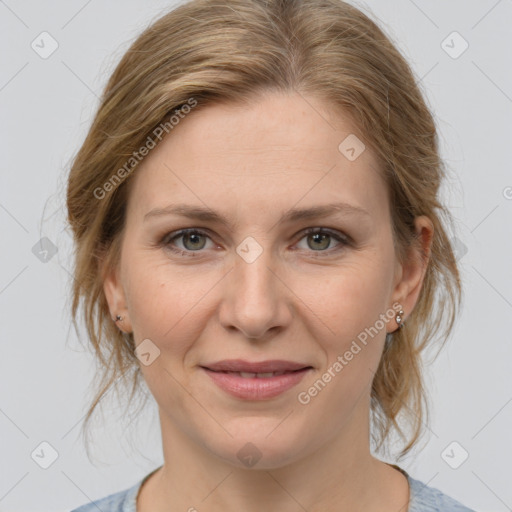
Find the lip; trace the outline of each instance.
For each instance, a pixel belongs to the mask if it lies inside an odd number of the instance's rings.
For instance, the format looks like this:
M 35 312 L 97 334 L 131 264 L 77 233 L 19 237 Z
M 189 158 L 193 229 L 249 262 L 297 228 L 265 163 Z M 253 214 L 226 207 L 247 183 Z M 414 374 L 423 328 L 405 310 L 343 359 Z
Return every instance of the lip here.
M 283 360 L 269 360 L 258 362 L 252 362 L 241 359 L 230 359 L 202 365 L 203 368 L 219 372 L 225 371 L 240 372 L 258 373 L 277 372 L 281 371 L 290 372 L 310 367 L 312 366 L 304 363 Z
M 263 400 L 275 397 L 297 385 L 312 368 L 304 364 L 281 360 L 265 361 L 257 363 L 253 363 L 241 360 L 225 360 L 201 368 L 213 381 L 220 389 L 234 397 L 249 400 Z M 268 377 L 243 377 L 232 372 L 265 373 L 282 371 L 284 374 Z

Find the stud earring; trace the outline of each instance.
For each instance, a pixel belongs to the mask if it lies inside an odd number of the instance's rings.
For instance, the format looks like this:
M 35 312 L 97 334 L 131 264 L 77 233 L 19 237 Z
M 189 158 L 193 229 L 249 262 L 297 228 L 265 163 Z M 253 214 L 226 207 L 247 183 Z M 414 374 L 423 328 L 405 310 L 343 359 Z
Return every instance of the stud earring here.
M 116 322 L 120 321 L 124 318 L 122 316 L 118 315 L 116 315 L 115 323 Z
M 404 325 L 404 323 L 402 321 L 404 313 L 404 312 L 405 311 L 401 310 L 397 313 L 396 318 L 396 322 L 399 326 L 398 329 L 401 329 Z

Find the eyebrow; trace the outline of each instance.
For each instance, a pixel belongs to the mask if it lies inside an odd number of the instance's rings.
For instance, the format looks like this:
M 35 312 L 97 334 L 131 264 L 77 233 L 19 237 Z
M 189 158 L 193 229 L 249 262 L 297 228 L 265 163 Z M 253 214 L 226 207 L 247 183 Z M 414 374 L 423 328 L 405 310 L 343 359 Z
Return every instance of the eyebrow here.
M 302 220 L 308 220 L 327 217 L 339 213 L 355 216 L 370 216 L 369 212 L 361 207 L 345 203 L 332 203 L 325 205 L 320 205 L 308 208 L 293 208 L 285 212 L 279 220 L 279 223 L 294 222 Z M 222 215 L 206 207 L 195 206 L 184 204 L 172 204 L 162 208 L 155 208 L 145 214 L 144 221 L 152 218 L 171 215 L 177 215 L 204 222 L 215 222 L 228 228 L 232 229 L 232 224 Z

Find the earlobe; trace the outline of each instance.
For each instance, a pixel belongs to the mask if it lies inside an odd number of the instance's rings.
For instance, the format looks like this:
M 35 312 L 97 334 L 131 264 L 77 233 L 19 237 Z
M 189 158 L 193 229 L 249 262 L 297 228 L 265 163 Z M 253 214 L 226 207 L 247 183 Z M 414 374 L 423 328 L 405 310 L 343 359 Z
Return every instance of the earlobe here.
M 103 284 L 103 289 L 108 305 L 112 321 L 115 322 L 119 329 L 126 333 L 131 332 L 131 328 L 126 301 L 124 289 L 119 274 L 119 270 L 117 266 L 104 273 Z

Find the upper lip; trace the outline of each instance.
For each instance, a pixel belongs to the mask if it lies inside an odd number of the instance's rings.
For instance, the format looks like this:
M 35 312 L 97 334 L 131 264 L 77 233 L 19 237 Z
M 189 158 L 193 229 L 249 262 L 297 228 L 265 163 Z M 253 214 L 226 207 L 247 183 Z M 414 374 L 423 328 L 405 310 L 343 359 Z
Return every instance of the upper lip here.
M 258 362 L 252 362 L 239 359 L 229 359 L 207 364 L 202 367 L 215 371 L 227 371 L 238 372 L 259 373 L 263 373 L 287 371 L 293 371 L 311 367 L 311 366 L 303 363 L 281 360 L 269 360 Z

